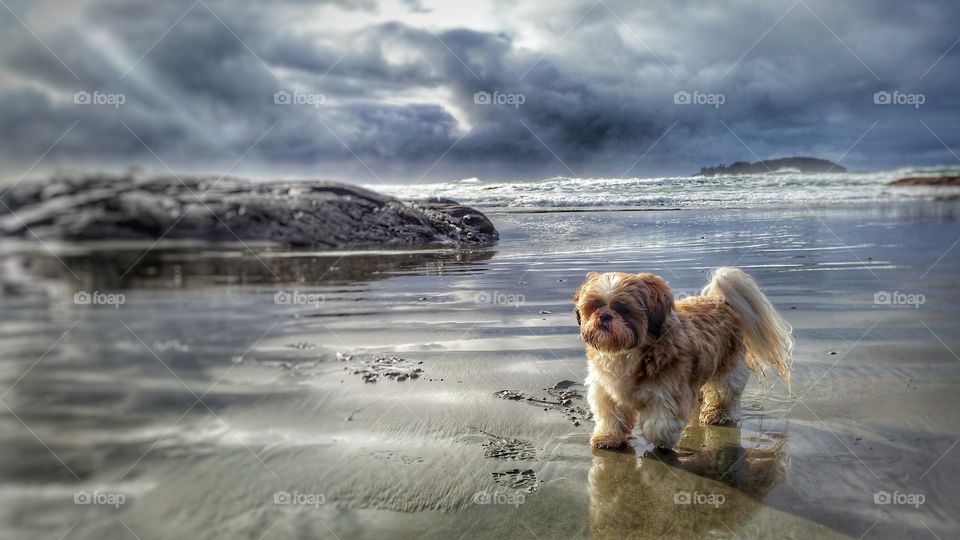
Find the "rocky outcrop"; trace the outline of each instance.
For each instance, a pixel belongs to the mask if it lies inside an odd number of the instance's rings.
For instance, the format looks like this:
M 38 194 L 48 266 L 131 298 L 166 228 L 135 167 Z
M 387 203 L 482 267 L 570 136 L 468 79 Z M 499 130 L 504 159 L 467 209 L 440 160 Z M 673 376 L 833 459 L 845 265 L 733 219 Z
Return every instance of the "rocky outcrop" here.
M 937 176 L 935 177 L 909 177 L 896 180 L 887 184 L 890 186 L 960 186 L 960 176 Z
M 185 178 L 89 175 L 57 178 L 15 187 L 1 198 L 7 207 L 0 206 L 0 235 L 48 238 L 67 240 L 180 239 L 214 242 L 267 242 L 279 245 L 329 249 L 378 246 L 407 247 L 435 244 L 482 245 L 497 241 L 498 233 L 488 218 L 478 211 L 441 198 L 413 201 L 404 201 L 352 185 L 323 181 L 254 182 L 230 178 L 198 177 Z

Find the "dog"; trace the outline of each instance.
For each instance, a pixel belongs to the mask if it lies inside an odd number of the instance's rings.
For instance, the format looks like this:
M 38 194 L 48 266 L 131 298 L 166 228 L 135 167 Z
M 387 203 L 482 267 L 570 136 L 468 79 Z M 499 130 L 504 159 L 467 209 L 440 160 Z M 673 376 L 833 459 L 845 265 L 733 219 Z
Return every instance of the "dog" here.
M 717 268 L 700 295 L 675 302 L 668 283 L 655 274 L 589 273 L 574 295 L 574 309 L 588 360 L 588 400 L 596 423 L 589 443 L 596 448 L 617 448 L 625 446 L 634 428 L 638 426 L 646 440 L 661 449 L 670 450 L 677 444 L 697 405 L 701 402 L 700 424 L 728 424 L 737 422 L 740 398 L 751 372 L 762 380 L 764 366 L 774 369 L 790 387 L 789 364 L 793 346 L 792 327 L 782 319 L 751 277 L 736 267 Z

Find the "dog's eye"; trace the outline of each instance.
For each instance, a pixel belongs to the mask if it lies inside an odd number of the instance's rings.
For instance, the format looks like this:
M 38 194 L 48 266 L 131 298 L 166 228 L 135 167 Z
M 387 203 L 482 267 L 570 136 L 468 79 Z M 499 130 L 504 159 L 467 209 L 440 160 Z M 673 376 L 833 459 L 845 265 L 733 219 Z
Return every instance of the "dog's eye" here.
M 630 308 L 625 304 L 621 302 L 613 302 L 610 307 L 615 311 L 622 316 L 630 315 Z

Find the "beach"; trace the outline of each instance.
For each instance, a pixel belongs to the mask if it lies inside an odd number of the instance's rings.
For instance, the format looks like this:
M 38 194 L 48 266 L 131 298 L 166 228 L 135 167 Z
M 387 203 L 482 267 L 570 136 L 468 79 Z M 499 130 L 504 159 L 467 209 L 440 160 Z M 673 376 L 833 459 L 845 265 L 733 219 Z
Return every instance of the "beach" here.
M 0 433 L 7 456 L 0 471 L 0 536 L 12 538 L 366 538 L 894 538 L 957 535 L 960 458 L 960 394 L 958 252 L 951 249 L 960 235 L 956 203 L 910 201 L 809 208 L 798 206 L 671 210 L 482 208 L 501 234 L 494 247 L 325 252 L 232 246 L 160 245 L 138 261 L 145 246 L 53 246 L 60 260 L 35 246 L 10 250 L 33 276 L 29 288 L 0 296 L 3 404 Z M 593 450 L 588 443 L 592 422 L 583 394 L 586 365 L 570 301 L 587 271 L 654 272 L 669 281 L 676 297 L 696 295 L 716 266 L 738 266 L 753 276 L 795 330 L 792 392 L 773 374 L 747 385 L 739 427 L 688 426 L 676 455 L 659 455 L 638 435 L 626 451 Z
M 960 0 L 669 2 L 665 1 L 223 0 L 0 0 L 0 452 L 0 540 L 511 540 L 960 539 Z

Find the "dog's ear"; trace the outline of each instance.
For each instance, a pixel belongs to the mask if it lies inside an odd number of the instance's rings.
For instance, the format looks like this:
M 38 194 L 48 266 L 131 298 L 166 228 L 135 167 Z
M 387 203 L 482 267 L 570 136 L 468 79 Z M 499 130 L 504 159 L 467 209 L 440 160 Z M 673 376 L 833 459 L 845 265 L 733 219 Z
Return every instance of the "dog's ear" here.
M 664 324 L 674 308 L 674 301 L 672 292 L 665 280 L 653 274 L 645 273 L 635 275 L 638 282 L 637 288 L 644 297 L 643 301 L 646 309 L 648 322 L 648 332 L 655 337 L 660 337 Z
M 596 272 L 588 272 L 585 277 L 585 281 L 578 287 L 574 294 L 573 299 L 575 305 L 579 302 L 580 297 L 585 290 L 587 286 L 595 280 L 600 275 Z
M 577 306 L 579 303 L 580 298 L 586 287 L 600 276 L 597 272 L 588 272 L 585 277 L 585 281 L 576 290 L 573 297 L 574 308 L 574 312 L 576 316 L 578 325 L 581 324 L 581 316 Z

